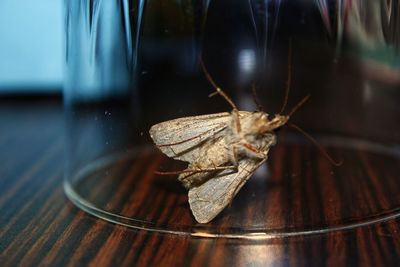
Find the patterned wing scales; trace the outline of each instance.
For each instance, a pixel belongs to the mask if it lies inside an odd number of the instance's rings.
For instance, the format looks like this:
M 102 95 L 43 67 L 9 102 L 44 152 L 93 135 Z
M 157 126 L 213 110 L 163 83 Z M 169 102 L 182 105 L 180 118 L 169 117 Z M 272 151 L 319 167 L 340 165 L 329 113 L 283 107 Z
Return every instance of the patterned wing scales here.
M 233 173 L 229 170 L 223 171 L 216 176 L 209 179 L 200 185 L 192 188 L 189 191 L 189 203 L 193 214 L 197 221 L 201 223 L 207 223 L 217 216 L 231 201 L 241 188 L 251 176 L 257 168 L 267 160 L 267 154 L 271 145 L 275 144 L 275 136 L 271 135 L 263 147 L 263 151 L 266 156 L 264 159 L 260 160 L 249 158 L 244 158 L 239 161 L 238 171 Z
M 210 140 L 210 137 L 214 137 L 218 134 L 222 134 L 223 130 L 229 126 L 231 115 L 227 112 L 213 114 L 180 118 L 160 123 L 151 127 L 150 131 L 150 135 L 155 143 L 164 154 L 175 159 L 185 161 L 190 163 L 196 160 L 201 144 Z M 249 112 L 240 112 L 241 117 Z

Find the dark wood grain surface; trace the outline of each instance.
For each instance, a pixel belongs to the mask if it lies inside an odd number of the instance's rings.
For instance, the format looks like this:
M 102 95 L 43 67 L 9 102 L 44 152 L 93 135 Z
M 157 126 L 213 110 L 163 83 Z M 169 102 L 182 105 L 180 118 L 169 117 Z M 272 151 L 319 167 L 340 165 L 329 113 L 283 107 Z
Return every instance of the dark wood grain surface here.
M 60 102 L 14 103 L 3 101 L 0 106 L 1 131 L 0 136 L 0 193 L 0 251 L 0 266 L 78 266 L 82 265 L 103 266 L 161 265 L 168 266 L 243 266 L 247 265 L 254 266 L 397 266 L 400 259 L 400 220 L 394 220 L 345 231 L 338 231 L 326 234 L 259 240 L 247 240 L 219 238 L 215 239 L 154 233 L 130 229 L 109 223 L 87 214 L 73 205 L 66 197 L 62 189 L 64 153 L 63 122 L 62 108 Z M 375 200 L 385 199 L 384 192 L 376 192 Z M 163 201 L 169 201 L 167 196 Z

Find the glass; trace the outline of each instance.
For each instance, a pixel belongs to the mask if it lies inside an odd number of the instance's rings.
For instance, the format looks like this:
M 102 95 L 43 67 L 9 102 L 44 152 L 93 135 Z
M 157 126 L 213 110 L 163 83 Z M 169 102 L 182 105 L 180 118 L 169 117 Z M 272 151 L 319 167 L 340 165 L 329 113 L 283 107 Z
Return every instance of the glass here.
M 108 221 L 139 229 L 206 237 L 224 237 L 257 239 L 320 233 L 366 225 L 398 217 L 400 209 L 398 167 L 400 160 L 400 105 L 400 85 L 399 8 L 391 1 L 364 1 L 362 6 L 353 1 L 347 4 L 343 1 L 208 1 L 84 1 L 66 0 L 66 64 L 65 105 L 67 140 L 65 191 L 73 203 L 91 214 Z M 251 88 L 255 86 L 260 104 L 267 113 L 275 114 L 282 108 L 289 71 L 291 82 L 285 114 L 306 95 L 312 96 L 289 120 L 313 136 L 335 160 L 344 162 L 338 167 L 332 164 L 316 146 L 291 126 L 277 131 L 278 143 L 270 149 L 268 161 L 259 168 L 227 207 L 211 223 L 199 224 L 194 220 L 187 202 L 187 192 L 174 176 L 157 175 L 155 171 L 183 170 L 187 164 L 166 157 L 153 144 L 148 131 L 155 123 L 181 117 L 230 111 L 230 106 L 220 96 L 206 97 L 214 91 L 200 67 L 200 58 L 213 78 L 243 111 L 257 108 Z

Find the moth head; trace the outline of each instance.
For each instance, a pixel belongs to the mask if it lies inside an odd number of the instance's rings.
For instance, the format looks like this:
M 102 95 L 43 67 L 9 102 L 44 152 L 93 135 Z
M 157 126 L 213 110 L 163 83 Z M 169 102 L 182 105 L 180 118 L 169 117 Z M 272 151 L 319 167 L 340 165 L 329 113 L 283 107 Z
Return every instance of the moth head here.
M 266 120 L 268 121 L 260 128 L 260 133 L 263 134 L 270 132 L 276 129 L 281 127 L 286 124 L 289 119 L 289 116 L 277 114 L 270 120 Z
M 289 116 L 285 115 L 276 114 L 272 120 L 270 121 L 270 125 L 273 131 L 273 129 L 275 129 L 279 128 L 286 124 L 289 119 Z

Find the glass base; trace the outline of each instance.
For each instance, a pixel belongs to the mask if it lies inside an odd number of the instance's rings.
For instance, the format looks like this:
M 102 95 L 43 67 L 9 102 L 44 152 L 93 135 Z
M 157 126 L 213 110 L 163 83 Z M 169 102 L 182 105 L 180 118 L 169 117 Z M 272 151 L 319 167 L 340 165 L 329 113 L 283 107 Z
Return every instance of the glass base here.
M 187 199 L 187 191 L 174 176 L 161 176 L 153 173 L 157 170 L 166 171 L 181 170 L 187 167 L 185 163 L 169 159 L 152 146 L 145 146 L 97 160 L 79 171 L 74 177 L 66 177 L 64 185 L 66 194 L 73 203 L 88 213 L 110 222 L 133 228 L 172 234 L 188 235 L 200 237 L 218 237 L 256 239 L 263 239 L 302 235 L 318 234 L 364 226 L 400 217 L 400 199 L 397 194 L 400 182 L 397 176 L 400 159 L 400 151 L 388 146 L 364 140 L 347 138 L 338 136 L 318 136 L 318 140 L 327 150 L 330 155 L 343 161 L 342 165 L 338 167 L 334 166 L 322 155 L 318 149 L 301 136 L 290 134 L 278 135 L 278 142 L 270 151 L 269 160 L 257 170 L 232 201 L 214 220 L 206 224 L 197 223 L 191 213 Z

